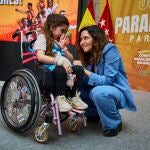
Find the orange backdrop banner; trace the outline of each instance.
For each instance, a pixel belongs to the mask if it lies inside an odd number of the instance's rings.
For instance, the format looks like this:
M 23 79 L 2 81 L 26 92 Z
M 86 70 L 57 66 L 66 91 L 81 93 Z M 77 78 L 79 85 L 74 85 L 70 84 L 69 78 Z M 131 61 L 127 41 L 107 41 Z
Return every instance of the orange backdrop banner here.
M 0 0 L 0 41 L 11 41 L 13 40 L 11 36 L 12 36 L 12 34 L 18 26 L 18 23 L 17 23 L 21 18 L 26 17 L 26 14 L 19 13 L 15 11 L 15 9 L 26 10 L 27 10 L 27 3 L 30 2 L 32 3 L 34 12 L 35 12 L 35 16 L 38 12 L 37 7 L 36 7 L 38 0 L 31 0 L 33 1 L 25 0 Z M 75 41 L 76 34 L 77 18 L 78 0 L 74 0 L 72 3 L 72 0 L 54 0 L 54 5 L 57 4 L 58 4 L 58 9 L 57 7 L 56 13 L 59 13 L 60 10 L 64 10 L 66 11 L 66 15 L 70 23 L 70 30 L 72 34 L 72 42 L 74 45 Z M 45 0 L 45 6 L 47 6 L 47 0 Z
M 150 91 L 150 0 L 108 0 L 112 19 L 115 37 L 115 43 L 117 46 L 123 58 L 123 59 L 127 73 L 127 74 L 131 88 L 144 91 Z M 100 0 L 100 15 L 101 17 L 103 11 L 106 4 L 106 0 Z

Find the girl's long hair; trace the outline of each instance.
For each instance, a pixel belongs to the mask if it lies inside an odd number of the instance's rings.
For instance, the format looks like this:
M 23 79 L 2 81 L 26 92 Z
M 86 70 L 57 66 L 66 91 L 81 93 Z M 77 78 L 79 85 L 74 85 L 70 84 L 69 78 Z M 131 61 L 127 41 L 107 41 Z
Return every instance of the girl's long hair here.
M 77 44 L 78 52 L 78 57 L 82 62 L 82 64 L 86 66 L 90 64 L 90 63 L 97 64 L 99 63 L 101 56 L 101 54 L 105 45 L 108 43 L 109 43 L 109 41 L 102 29 L 101 29 L 96 25 L 92 25 L 90 26 L 86 26 L 81 29 L 79 33 Z M 85 53 L 81 47 L 80 44 L 80 40 L 81 42 L 80 38 L 81 34 L 83 31 L 87 31 L 93 39 L 92 47 L 92 51 Z
M 54 40 L 53 35 L 51 29 L 52 28 L 56 27 L 60 27 L 64 25 L 65 25 L 69 26 L 69 22 L 67 18 L 64 16 L 57 14 L 50 14 L 47 18 L 45 22 L 43 29 L 42 27 L 42 32 L 45 36 L 46 40 L 46 55 L 53 56 L 55 55 L 53 54 L 52 49 L 54 44 Z

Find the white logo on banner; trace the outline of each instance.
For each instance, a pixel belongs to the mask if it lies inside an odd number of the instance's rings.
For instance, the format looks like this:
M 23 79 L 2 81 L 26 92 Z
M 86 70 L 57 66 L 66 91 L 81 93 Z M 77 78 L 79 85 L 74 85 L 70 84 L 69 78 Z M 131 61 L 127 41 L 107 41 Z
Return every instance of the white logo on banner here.
M 22 5 L 22 0 L 0 0 L 0 5 Z
M 139 0 L 139 10 L 144 10 L 150 8 L 150 0 Z
M 149 13 L 146 12 L 150 10 L 150 0 L 139 0 L 137 4 L 139 5 L 139 10 L 146 10 L 146 11 L 143 15 L 142 13 L 138 15 L 137 14 L 135 15 L 120 17 L 116 17 L 115 28 L 115 34 L 118 34 L 119 32 L 123 34 L 127 34 L 127 33 L 131 34 L 129 40 L 131 42 L 149 42 L 150 40 L 150 36 L 149 34 L 150 30 Z M 134 35 L 133 34 L 133 33 L 138 33 Z

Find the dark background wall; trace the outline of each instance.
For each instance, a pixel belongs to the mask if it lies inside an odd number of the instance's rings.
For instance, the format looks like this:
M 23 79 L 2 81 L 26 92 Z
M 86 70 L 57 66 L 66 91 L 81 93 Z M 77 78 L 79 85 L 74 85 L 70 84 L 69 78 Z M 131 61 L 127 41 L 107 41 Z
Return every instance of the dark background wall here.
M 0 81 L 4 81 L 9 77 L 12 72 L 16 70 L 21 68 L 22 67 L 21 60 L 20 43 L 14 42 L 0 41 Z

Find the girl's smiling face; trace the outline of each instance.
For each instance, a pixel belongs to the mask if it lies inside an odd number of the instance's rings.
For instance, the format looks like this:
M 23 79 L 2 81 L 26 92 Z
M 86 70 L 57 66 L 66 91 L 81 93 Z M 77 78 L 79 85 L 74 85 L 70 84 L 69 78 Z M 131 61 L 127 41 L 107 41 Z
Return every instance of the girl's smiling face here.
M 64 34 L 65 35 L 68 29 L 68 26 L 67 25 L 63 25 L 63 26 L 54 27 L 52 28 L 52 32 L 54 40 L 55 40 L 59 41 L 61 36 Z
M 90 52 L 92 49 L 93 43 L 93 39 L 89 33 L 87 33 L 89 32 L 85 30 L 83 31 L 82 32 L 80 36 L 80 46 L 83 50 L 85 52 Z

